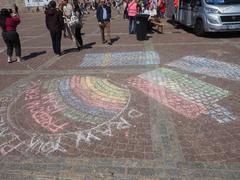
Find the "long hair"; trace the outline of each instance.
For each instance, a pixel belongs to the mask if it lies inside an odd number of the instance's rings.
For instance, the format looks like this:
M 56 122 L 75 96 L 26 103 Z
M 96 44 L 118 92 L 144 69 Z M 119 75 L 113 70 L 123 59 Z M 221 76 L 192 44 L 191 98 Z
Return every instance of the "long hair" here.
M 11 14 L 8 9 L 2 9 L 0 13 L 0 26 L 4 31 L 6 28 L 6 18 L 11 17 Z

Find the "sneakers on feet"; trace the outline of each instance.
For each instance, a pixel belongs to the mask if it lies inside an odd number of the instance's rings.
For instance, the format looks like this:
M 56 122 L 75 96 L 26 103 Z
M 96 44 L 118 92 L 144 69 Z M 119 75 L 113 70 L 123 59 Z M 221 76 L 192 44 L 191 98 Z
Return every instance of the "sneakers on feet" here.
M 21 62 L 21 57 L 17 57 L 17 62 Z
M 9 55 L 7 59 L 8 63 L 11 63 L 12 61 L 12 59 Z

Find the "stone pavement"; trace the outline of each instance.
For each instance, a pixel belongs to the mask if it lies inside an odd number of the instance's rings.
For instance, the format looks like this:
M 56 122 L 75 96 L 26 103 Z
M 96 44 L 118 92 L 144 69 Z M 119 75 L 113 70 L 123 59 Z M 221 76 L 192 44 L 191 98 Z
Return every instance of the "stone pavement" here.
M 101 43 L 100 34 L 96 21 L 96 17 L 90 14 L 84 18 L 83 39 L 85 45 L 80 52 L 76 51 L 72 42 L 66 39 L 62 41 L 63 56 L 57 57 L 52 53 L 50 36 L 44 24 L 44 15 L 40 13 L 31 15 L 27 14 L 23 15 L 19 31 L 21 38 L 24 62 L 8 64 L 6 60 L 5 47 L 1 37 L 0 42 L 0 79 L 0 116 L 0 179 L 27 179 L 90 180 L 101 179 L 105 180 L 178 179 L 236 179 L 240 179 L 240 44 L 240 36 L 236 33 L 222 33 L 200 38 L 192 34 L 191 30 L 179 28 L 175 29 L 170 23 L 164 22 L 164 33 L 150 33 L 147 41 L 137 41 L 135 35 L 129 35 L 127 29 L 128 21 L 124 21 L 121 16 L 114 15 L 111 28 L 112 32 L 113 45 L 109 46 Z

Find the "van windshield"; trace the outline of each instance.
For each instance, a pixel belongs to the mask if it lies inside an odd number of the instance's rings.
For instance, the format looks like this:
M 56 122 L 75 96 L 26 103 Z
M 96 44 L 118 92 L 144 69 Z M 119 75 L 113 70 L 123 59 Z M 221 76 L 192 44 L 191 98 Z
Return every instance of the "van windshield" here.
M 236 4 L 240 4 L 240 0 L 206 0 L 207 5 L 208 4 L 221 5 Z

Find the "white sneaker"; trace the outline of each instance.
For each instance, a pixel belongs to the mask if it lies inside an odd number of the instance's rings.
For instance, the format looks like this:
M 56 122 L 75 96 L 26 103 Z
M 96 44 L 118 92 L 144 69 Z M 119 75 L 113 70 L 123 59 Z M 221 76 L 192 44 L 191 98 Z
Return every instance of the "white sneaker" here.
M 21 62 L 21 57 L 17 57 L 17 62 Z
M 12 61 L 12 59 L 9 55 L 7 59 L 8 63 L 11 63 Z

